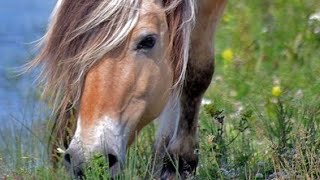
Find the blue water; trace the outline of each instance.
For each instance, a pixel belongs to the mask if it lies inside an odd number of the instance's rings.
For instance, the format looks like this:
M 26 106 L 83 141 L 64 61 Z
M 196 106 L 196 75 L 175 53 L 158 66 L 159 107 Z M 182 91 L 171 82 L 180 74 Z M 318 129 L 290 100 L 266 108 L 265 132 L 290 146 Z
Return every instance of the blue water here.
M 55 3 L 55 0 L 1 0 L 0 3 L 0 126 L 5 123 L 11 121 L 26 121 L 39 112 L 42 106 L 34 97 L 35 95 L 35 88 L 34 77 L 32 74 L 28 74 L 21 76 L 16 76 L 15 69 L 21 66 L 33 57 L 34 53 L 34 46 L 33 42 L 39 39 L 45 31 L 48 20 Z

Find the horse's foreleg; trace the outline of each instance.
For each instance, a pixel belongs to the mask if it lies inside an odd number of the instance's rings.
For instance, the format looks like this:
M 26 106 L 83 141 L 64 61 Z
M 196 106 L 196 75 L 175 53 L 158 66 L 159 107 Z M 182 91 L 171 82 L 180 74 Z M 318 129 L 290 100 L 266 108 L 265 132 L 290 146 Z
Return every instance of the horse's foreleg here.
M 168 154 L 167 147 L 175 132 L 178 124 L 180 113 L 180 100 L 174 93 L 169 99 L 169 100 L 163 111 L 159 117 L 157 121 L 158 122 L 158 126 L 154 150 L 154 157 L 153 164 L 151 164 L 152 171 L 154 176 L 158 176 L 160 175 L 160 171 L 162 167 L 162 162 L 165 156 Z
M 214 70 L 213 52 L 211 56 L 203 56 L 199 59 L 195 59 L 191 58 L 188 64 L 187 74 L 182 94 L 180 98 L 180 109 L 178 125 L 167 146 L 167 151 L 169 155 L 165 157 L 163 166 L 161 174 L 161 179 L 171 179 L 176 176 L 175 173 L 177 169 L 182 179 L 186 179 L 186 178 L 194 173 L 198 163 L 198 156 L 197 152 L 198 146 L 197 130 L 198 122 L 198 116 L 202 98 L 204 93 L 210 84 Z M 178 164 L 173 163 L 176 161 Z
M 187 72 L 182 94 L 180 100 L 180 113 L 178 126 L 168 144 L 167 149 L 169 153 L 164 163 L 161 174 L 161 179 L 174 179 L 176 170 L 178 169 L 181 179 L 185 179 L 194 173 L 198 163 L 198 156 L 197 151 L 198 145 L 197 132 L 199 108 L 200 108 L 202 98 L 204 93 L 210 84 L 214 70 L 214 50 L 213 43 L 216 26 L 220 18 L 226 4 L 226 0 L 202 0 L 197 3 L 198 9 L 197 20 L 191 38 L 191 42 L 190 57 L 187 68 Z M 173 162 L 178 162 L 175 167 Z

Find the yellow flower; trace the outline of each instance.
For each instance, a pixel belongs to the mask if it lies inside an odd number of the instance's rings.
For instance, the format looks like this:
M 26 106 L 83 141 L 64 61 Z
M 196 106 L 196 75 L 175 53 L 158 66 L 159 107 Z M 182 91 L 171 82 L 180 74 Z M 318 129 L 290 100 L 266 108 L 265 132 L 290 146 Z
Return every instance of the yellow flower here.
M 214 140 L 214 135 L 208 135 L 207 138 L 207 143 L 210 145 L 212 145 Z
M 231 18 L 232 17 L 228 14 L 225 14 L 222 19 L 223 19 L 224 22 L 229 22 Z
M 231 49 L 227 49 L 223 51 L 222 54 L 222 58 L 228 62 L 231 62 L 233 59 L 234 58 L 234 54 L 232 50 Z
M 274 86 L 272 89 L 272 95 L 276 97 L 279 97 L 280 96 L 282 91 L 281 90 L 280 86 Z

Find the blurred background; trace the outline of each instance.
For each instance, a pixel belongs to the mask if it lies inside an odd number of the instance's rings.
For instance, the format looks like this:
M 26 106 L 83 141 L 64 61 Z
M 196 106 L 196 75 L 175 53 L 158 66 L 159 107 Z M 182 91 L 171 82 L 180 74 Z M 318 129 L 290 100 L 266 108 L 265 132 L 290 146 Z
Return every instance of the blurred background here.
M 42 36 L 45 31 L 49 16 L 56 0 L 13 0 L 11 1 L 2 1 L 0 4 L 0 52 L 1 56 L 0 65 L 0 124 L 6 123 L 11 119 L 15 117 L 19 119 L 30 117 L 31 110 L 39 108 L 37 103 L 33 103 L 35 80 L 30 73 L 20 77 L 18 72 L 22 65 L 31 59 L 36 51 L 34 50 L 35 42 Z

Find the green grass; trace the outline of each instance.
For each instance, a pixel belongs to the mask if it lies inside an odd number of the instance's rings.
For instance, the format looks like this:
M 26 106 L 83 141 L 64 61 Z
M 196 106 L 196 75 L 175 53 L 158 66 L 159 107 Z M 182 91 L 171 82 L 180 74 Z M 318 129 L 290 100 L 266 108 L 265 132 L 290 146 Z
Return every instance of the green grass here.
M 213 102 L 203 107 L 200 114 L 200 161 L 196 176 L 197 179 L 265 179 L 277 176 L 281 178 L 294 179 L 320 179 L 320 173 L 320 45 L 320 34 L 314 33 L 315 29 L 320 27 L 320 22 L 308 22 L 309 15 L 319 11 L 320 1 L 316 0 L 267 1 L 259 0 L 240 0 L 230 1 L 217 33 L 216 46 L 216 73 L 212 84 L 204 97 Z M 67 179 L 68 177 L 62 168 L 55 172 L 49 168 L 44 150 L 39 150 L 43 145 L 38 137 L 42 137 L 43 132 L 32 133 L 28 131 L 26 135 L 16 134 L 17 127 L 10 130 L 1 128 L 1 138 L 5 144 L 0 146 L 0 176 L 6 177 L 13 179 L 20 177 L 27 179 Z M 152 124 L 145 128 L 129 151 L 125 169 L 120 179 L 137 179 L 149 174 L 147 166 L 151 163 L 152 148 L 155 128 Z M 88 172 L 88 179 L 100 179 L 100 168 L 91 168 Z M 233 52 L 233 58 L 229 60 L 224 59 L 221 54 L 228 48 Z M 272 94 L 272 89 L 278 85 L 281 89 L 281 94 L 277 97 Z

